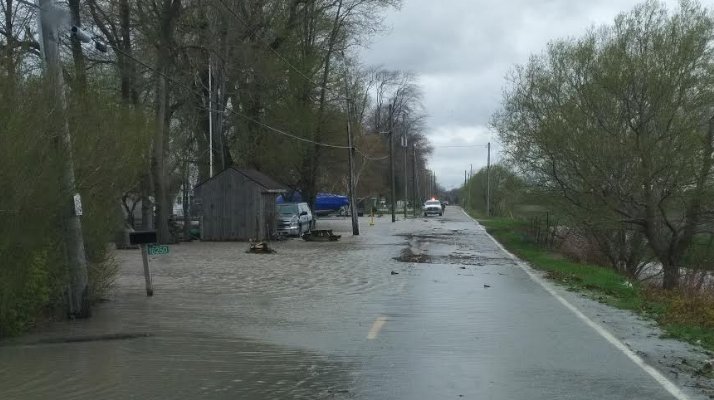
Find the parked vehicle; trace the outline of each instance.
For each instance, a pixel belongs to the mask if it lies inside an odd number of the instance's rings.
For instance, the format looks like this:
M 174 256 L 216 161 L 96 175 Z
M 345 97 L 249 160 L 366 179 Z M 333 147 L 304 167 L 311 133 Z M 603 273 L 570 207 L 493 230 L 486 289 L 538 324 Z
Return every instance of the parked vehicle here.
M 320 193 L 316 196 L 315 205 L 315 215 L 326 215 L 335 213 L 342 214 L 349 210 L 349 200 L 347 196 L 327 193 Z
M 328 193 L 318 193 L 315 200 L 315 207 L 314 214 L 320 216 L 318 215 L 340 214 L 349 209 L 349 200 L 347 196 Z M 282 195 L 277 197 L 277 203 L 282 204 L 291 202 L 296 203 L 302 202 L 303 199 L 301 193 L 296 192 L 286 198 L 291 201 L 286 202 L 286 199 Z
M 360 217 L 364 216 L 365 212 L 365 204 L 369 199 L 365 198 L 357 199 L 356 206 L 356 211 L 358 216 Z M 350 216 L 350 207 L 349 202 L 339 210 L 338 215 L 341 216 Z
M 307 203 L 301 202 L 303 203 L 285 203 L 277 205 L 277 229 L 279 234 L 294 236 L 300 236 L 304 233 L 310 231 L 313 221 L 313 215 Z
M 423 207 L 423 211 L 425 218 L 429 215 L 436 214 L 440 216 L 444 215 L 443 214 L 443 210 L 441 202 L 438 200 L 433 199 L 426 202 L 425 203 Z

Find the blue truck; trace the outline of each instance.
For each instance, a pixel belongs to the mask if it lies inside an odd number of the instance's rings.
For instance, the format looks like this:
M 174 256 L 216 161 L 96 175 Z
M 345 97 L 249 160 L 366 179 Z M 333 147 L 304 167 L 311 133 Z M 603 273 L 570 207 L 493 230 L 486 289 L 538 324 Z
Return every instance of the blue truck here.
M 346 215 L 349 210 L 349 200 L 347 196 L 328 193 L 317 193 L 315 208 L 312 212 L 317 215 L 326 215 L 333 214 Z M 304 201 L 300 193 L 295 192 L 288 202 L 282 195 L 277 197 L 277 203 L 279 204 L 291 202 L 300 202 Z

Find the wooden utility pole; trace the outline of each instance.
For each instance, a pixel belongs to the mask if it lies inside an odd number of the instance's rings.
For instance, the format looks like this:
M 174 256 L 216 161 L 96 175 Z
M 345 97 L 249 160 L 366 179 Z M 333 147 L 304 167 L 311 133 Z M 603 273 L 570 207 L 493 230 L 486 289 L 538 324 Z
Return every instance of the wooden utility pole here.
M 142 259 L 144 271 L 145 281 L 145 285 L 147 297 L 153 297 L 153 287 L 151 271 L 149 265 L 147 244 L 141 244 L 140 248 L 142 255 Z
M 351 121 L 349 89 L 349 83 L 347 69 L 345 71 L 345 86 L 346 104 L 348 148 L 349 172 L 348 182 L 349 186 L 349 202 L 352 225 L 353 235 L 359 235 L 359 225 L 356 207 L 355 185 L 354 166 L 354 153 L 353 140 L 351 130 Z
M 396 222 L 395 187 L 395 177 L 394 158 L 393 123 L 393 106 L 391 103 L 389 106 L 388 133 L 389 141 L 389 151 L 390 169 L 391 191 L 391 213 L 392 223 Z
M 487 217 L 490 216 L 490 154 L 491 148 L 490 143 L 489 141 L 487 148 L 488 146 L 487 165 L 487 188 L 486 209 L 486 213 Z
M 405 221 L 407 218 L 407 211 L 408 189 L 408 174 L 407 169 L 408 152 L 407 131 L 405 127 L 402 138 L 402 146 L 404 149 L 404 215 Z
M 171 58 L 171 46 L 173 45 L 175 24 L 181 9 L 181 2 L 172 0 L 162 0 L 157 8 L 160 13 L 158 19 L 158 35 L 155 42 L 156 56 L 156 65 L 155 116 L 155 130 L 152 143 L 151 165 L 153 178 L 156 213 L 156 227 L 159 243 L 165 244 L 171 242 L 171 234 L 169 228 L 169 219 L 171 212 L 171 203 L 168 197 L 169 186 L 166 168 L 168 155 L 170 122 L 168 102 L 169 98 L 168 77 Z
M 469 170 L 468 198 L 469 202 L 469 207 L 473 207 L 473 205 L 471 202 L 471 179 L 473 179 L 474 175 L 474 166 L 475 165 L 471 164 L 471 168 Z
M 434 195 L 434 197 L 438 198 L 439 196 L 439 188 L 436 187 L 436 171 L 431 171 L 431 190 Z
M 416 147 L 417 146 L 413 145 L 413 163 L 412 167 L 413 189 L 413 213 L 415 217 L 418 216 L 418 205 L 420 204 L 419 199 L 418 187 L 417 168 Z
M 433 197 L 433 188 L 432 175 L 432 171 L 430 170 L 426 170 L 425 173 L 425 178 L 427 185 L 427 198 L 429 198 Z
M 209 54 L 208 71 L 208 98 L 209 140 L 209 178 L 214 177 L 214 163 L 213 140 L 213 106 L 212 73 L 212 59 Z
M 90 316 L 91 312 L 90 308 L 86 257 L 80 216 L 82 215 L 81 202 L 76 186 L 70 132 L 66 114 L 67 108 L 64 82 L 59 57 L 59 42 L 58 24 L 51 14 L 58 10 L 54 0 L 38 0 L 40 38 L 45 62 L 45 74 L 48 84 L 51 98 L 54 102 L 54 109 L 49 112 L 58 114 L 52 120 L 56 125 L 57 132 L 53 132 L 58 138 L 58 154 L 62 161 L 62 171 L 61 188 L 63 201 L 62 208 L 64 223 L 66 251 L 70 274 L 70 284 L 68 292 L 68 315 L 72 318 L 85 318 Z
M 464 183 L 463 188 L 461 195 L 461 203 L 464 208 L 466 208 L 466 201 L 465 199 L 466 197 L 464 192 L 467 190 L 467 170 L 465 170 L 464 173 Z

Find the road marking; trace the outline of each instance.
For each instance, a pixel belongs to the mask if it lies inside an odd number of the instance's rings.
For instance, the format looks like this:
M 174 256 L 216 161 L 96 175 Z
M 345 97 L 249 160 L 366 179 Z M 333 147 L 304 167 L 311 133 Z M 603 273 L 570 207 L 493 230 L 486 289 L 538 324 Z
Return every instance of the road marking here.
M 372 340 L 376 339 L 379 333 L 388 320 L 385 316 L 379 316 L 374 322 L 367 336 L 367 340 Z
M 504 248 L 496 239 L 486 232 L 484 227 L 485 234 L 506 254 L 513 259 L 520 268 L 529 275 L 529 277 L 555 298 L 563 305 L 572 312 L 582 321 L 593 329 L 608 342 L 627 356 L 632 361 L 654 379 L 669 393 L 675 398 L 679 400 L 690 400 L 690 398 L 675 384 L 653 367 L 647 364 L 643 359 L 630 349 L 620 340 L 602 326 L 595 322 L 584 314 L 575 306 L 561 296 L 544 281 L 541 277 L 534 273 L 531 267 Z M 462 209 L 464 214 L 478 224 L 476 220 L 469 215 Z

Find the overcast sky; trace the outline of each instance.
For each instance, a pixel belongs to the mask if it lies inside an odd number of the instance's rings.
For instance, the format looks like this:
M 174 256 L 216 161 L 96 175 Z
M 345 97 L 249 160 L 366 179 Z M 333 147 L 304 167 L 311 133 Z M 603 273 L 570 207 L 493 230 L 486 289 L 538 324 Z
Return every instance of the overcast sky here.
M 497 137 L 488 127 L 490 115 L 499 108 L 506 75 L 514 65 L 525 63 L 531 54 L 540 53 L 551 39 L 581 36 L 588 28 L 611 22 L 618 13 L 629 10 L 642 1 L 630 0 L 502 0 L 498 1 L 472 0 L 403 0 L 402 9 L 388 12 L 385 23 L 389 31 L 373 39 L 369 48 L 363 50 L 362 61 L 367 65 L 380 65 L 386 68 L 410 71 L 418 74 L 424 95 L 424 105 L 429 117 L 428 137 L 436 148 L 431 160 L 431 166 L 436 172 L 439 183 L 447 188 L 457 187 L 463 184 L 464 172 L 473 163 L 474 172 L 486 164 L 486 143 L 495 142 L 491 160 L 499 159 Z M 442 147 L 467 145 L 476 147 L 456 148 Z M 678 1 L 665 1 L 673 8 Z

